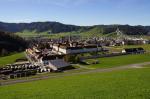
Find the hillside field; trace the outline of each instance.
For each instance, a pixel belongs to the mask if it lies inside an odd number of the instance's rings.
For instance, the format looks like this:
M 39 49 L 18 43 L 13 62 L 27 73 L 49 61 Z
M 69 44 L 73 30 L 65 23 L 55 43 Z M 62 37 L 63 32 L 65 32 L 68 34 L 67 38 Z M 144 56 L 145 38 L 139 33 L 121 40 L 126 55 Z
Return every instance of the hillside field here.
M 119 66 L 133 64 L 145 62 L 149 62 L 150 60 L 150 54 L 148 53 L 144 54 L 129 55 L 118 56 L 110 57 L 100 58 L 96 59 L 99 60 L 100 64 L 84 65 L 91 68 L 107 68 Z M 89 61 L 91 60 L 86 60 Z
M 119 46 L 113 47 L 115 48 L 119 48 L 121 49 L 126 48 L 136 48 L 141 47 L 145 49 L 146 51 L 150 52 L 150 44 L 147 44 L 143 45 L 131 45 Z
M 150 97 L 150 65 L 147 65 L 143 68 L 135 68 L 124 70 L 116 70 L 109 72 L 99 72 L 84 74 L 75 75 L 62 77 L 50 78 L 46 80 L 35 81 L 26 83 L 22 83 L 13 85 L 4 86 L 0 86 L 0 97 L 4 99 L 149 99 Z M 145 62 L 149 62 L 150 60 L 150 53 L 145 54 L 127 55 L 103 58 L 99 58 L 100 64 L 94 65 L 84 65 L 90 68 L 108 68 L 125 65 L 140 63 Z M 17 59 L 23 57 L 24 57 L 24 52 L 0 58 L 0 64 L 2 65 L 12 63 Z M 150 47 L 146 47 L 147 50 Z
M 5 86 L 0 87 L 0 96 L 4 99 L 149 99 L 150 97 L 150 68 L 144 68 L 142 69 L 133 69 L 117 71 L 101 73 L 95 73 L 80 75 L 66 77 L 58 78 L 53 78 L 46 80 L 32 82 L 13 85 Z
M 36 29 L 34 30 L 25 30 L 17 32 L 15 32 L 16 35 L 26 38 L 42 37 L 51 38 L 58 38 L 68 36 L 79 36 L 83 38 L 99 37 L 110 37 L 117 38 L 118 36 L 116 32 L 115 33 L 116 29 L 115 29 L 112 31 L 111 32 L 109 31 L 106 33 L 104 33 L 105 28 L 104 30 L 102 27 L 96 26 L 96 27 L 83 29 L 83 28 L 80 29 L 75 31 L 61 32 L 56 33 L 50 32 L 52 30 L 47 30 L 40 32 L 39 33 Z M 141 37 L 146 39 L 150 39 L 150 36 L 148 35 L 141 35 L 143 36 L 136 34 L 138 35 L 130 35 L 124 34 L 125 37 L 134 37 L 141 38 Z
M 22 58 L 25 57 L 24 54 L 24 52 L 20 52 L 22 53 L 18 53 L 7 56 L 3 57 L 0 57 L 0 66 L 7 65 L 5 64 L 10 64 L 14 63 L 16 59 Z

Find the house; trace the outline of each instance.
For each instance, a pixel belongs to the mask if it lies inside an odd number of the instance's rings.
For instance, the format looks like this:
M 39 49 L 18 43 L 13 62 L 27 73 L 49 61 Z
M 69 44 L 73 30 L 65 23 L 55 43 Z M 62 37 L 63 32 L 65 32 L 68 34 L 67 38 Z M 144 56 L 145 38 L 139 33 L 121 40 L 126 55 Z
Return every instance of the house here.
M 47 69 L 51 69 L 52 71 L 56 71 L 62 69 L 62 68 L 70 66 L 70 64 L 64 61 L 64 58 L 63 60 L 64 55 L 58 55 L 52 54 L 54 55 L 50 55 L 42 56 L 43 57 L 39 58 L 40 64 L 41 64 L 47 68 Z
M 147 44 L 147 40 L 146 39 L 138 38 L 129 38 L 125 40 L 125 44 L 128 45 L 140 45 Z
M 145 53 L 145 50 L 143 48 L 139 47 L 140 48 L 126 48 L 124 49 L 127 54 L 138 54 Z

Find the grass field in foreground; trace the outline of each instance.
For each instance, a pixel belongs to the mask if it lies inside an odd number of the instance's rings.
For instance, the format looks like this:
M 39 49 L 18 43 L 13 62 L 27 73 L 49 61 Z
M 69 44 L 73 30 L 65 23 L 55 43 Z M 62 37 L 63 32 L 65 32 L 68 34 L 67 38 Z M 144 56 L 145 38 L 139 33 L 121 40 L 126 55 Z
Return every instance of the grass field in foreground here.
M 4 86 L 0 87 L 0 97 L 4 99 L 149 99 L 150 97 L 150 68 L 143 68 L 141 69 L 133 69 L 117 71 L 101 73 L 97 73 L 82 75 L 71 76 L 69 77 L 56 78 L 45 80 L 19 84 L 7 86 Z
M 21 53 L 11 54 L 13 55 L 2 57 L 0 57 L 0 66 L 8 64 L 14 63 L 16 59 L 18 59 L 24 57 L 24 53 L 22 51 Z
M 148 53 L 144 54 L 142 54 L 130 55 L 119 56 L 111 57 L 100 58 L 96 59 L 99 60 L 100 64 L 96 64 L 88 65 L 86 66 L 89 67 L 93 68 L 91 67 L 96 68 L 108 68 L 118 66 L 126 65 L 139 63 L 146 62 L 150 62 L 150 54 Z

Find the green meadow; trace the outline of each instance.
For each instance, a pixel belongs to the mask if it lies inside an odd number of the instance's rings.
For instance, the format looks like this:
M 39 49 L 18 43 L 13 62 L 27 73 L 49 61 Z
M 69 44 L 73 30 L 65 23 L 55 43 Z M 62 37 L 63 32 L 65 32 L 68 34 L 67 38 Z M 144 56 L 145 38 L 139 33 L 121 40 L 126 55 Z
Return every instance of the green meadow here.
M 66 77 L 56 78 L 52 78 L 47 80 L 37 81 L 26 83 L 19 84 L 6 86 L 1 86 L 0 89 L 0 97 L 3 99 L 149 99 L 150 97 L 150 68 L 143 68 L 141 69 L 133 69 L 117 71 L 101 73 L 95 73 L 80 75 Z
M 2 57 L 0 57 L 0 66 L 2 66 L 8 64 L 14 63 L 16 60 L 17 59 L 25 57 L 24 54 L 24 52 L 20 52 L 22 53 L 16 53 L 8 56 Z
M 5 99 L 150 99 L 150 65 L 147 65 L 143 67 L 145 68 L 137 68 L 122 70 L 118 70 L 110 72 L 98 72 L 86 74 L 82 74 L 63 77 L 50 78 L 46 80 L 35 81 L 26 83 L 23 83 L 5 86 L 0 86 L 0 98 Z M 91 65 L 83 65 L 92 68 L 108 68 L 125 65 L 140 63 L 146 62 L 150 62 L 150 52 L 145 54 L 128 55 L 111 57 L 101 58 L 97 58 L 100 62 L 99 64 Z M 3 57 L 0 58 L 0 65 L 3 65 L 13 63 L 16 59 L 24 57 L 24 53 L 22 52 L 23 53 L 14 54 L 9 56 Z M 145 45 L 146 50 L 150 48 Z M 126 46 L 129 47 L 131 46 Z
M 99 64 L 85 65 L 83 65 L 88 67 L 95 68 L 107 68 L 119 66 L 133 64 L 145 62 L 150 62 L 150 53 L 145 53 L 147 54 L 136 54 L 130 55 L 116 56 L 112 57 L 98 58 L 97 61 L 98 59 L 100 63 Z M 89 61 L 88 59 L 87 61 Z
M 121 48 L 119 49 L 128 48 L 134 48 L 141 47 L 145 49 L 146 51 L 150 51 L 150 44 L 147 44 L 143 45 L 131 45 L 119 46 L 113 47 L 116 48 Z
M 111 51 L 109 52 L 120 52 L 125 48 L 136 48 L 140 47 L 144 48 L 146 52 L 150 52 L 150 44 L 147 44 L 143 45 L 129 45 L 119 46 L 109 47 L 105 47 L 107 48 Z
M 35 31 L 37 30 L 32 31 L 24 30 L 23 32 L 19 32 L 15 33 L 17 35 L 24 38 L 29 38 L 40 37 L 53 38 L 59 38 L 71 35 L 73 36 L 74 35 L 78 35 L 78 33 L 74 32 L 68 32 L 53 34 L 55 33 L 51 34 L 47 33 L 50 31 L 40 32 Z

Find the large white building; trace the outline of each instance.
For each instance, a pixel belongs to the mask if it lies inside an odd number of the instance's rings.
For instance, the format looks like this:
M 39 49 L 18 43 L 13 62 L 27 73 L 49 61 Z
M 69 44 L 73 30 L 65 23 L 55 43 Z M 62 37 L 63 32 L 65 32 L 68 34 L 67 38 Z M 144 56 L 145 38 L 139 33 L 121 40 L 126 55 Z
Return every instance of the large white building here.
M 100 49 L 97 45 L 93 44 L 77 44 L 79 43 L 65 44 L 60 43 L 58 44 L 52 44 L 48 45 L 52 48 L 48 49 L 47 48 L 40 50 L 42 49 L 38 49 L 38 47 L 35 47 L 35 46 L 26 50 L 26 52 L 28 56 L 30 59 L 31 60 L 38 64 L 40 64 L 42 69 L 45 70 L 47 70 L 44 68 L 48 68 L 56 71 L 57 70 L 61 68 L 63 68 L 71 65 L 69 63 L 65 61 L 64 57 L 68 55 L 72 55 L 76 54 L 92 52 L 97 52 L 102 50 L 100 46 Z
M 97 46 L 95 45 L 86 45 L 82 47 L 83 46 L 74 47 L 76 46 L 68 46 L 70 47 L 65 46 L 61 45 L 63 46 L 55 45 L 53 47 L 53 52 L 58 52 L 60 54 L 72 54 L 85 53 L 92 52 L 96 52 L 101 50 L 102 49 Z

